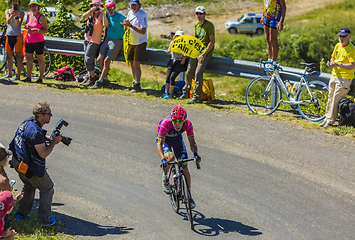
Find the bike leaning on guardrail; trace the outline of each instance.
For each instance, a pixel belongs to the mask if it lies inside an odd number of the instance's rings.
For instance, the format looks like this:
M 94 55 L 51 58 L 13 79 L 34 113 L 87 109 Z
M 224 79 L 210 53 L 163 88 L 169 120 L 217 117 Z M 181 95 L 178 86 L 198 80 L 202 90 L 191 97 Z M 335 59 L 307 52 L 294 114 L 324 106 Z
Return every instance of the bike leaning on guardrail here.
M 261 76 L 254 79 L 250 82 L 246 90 L 245 97 L 248 108 L 254 113 L 264 115 L 268 115 L 276 111 L 281 102 L 288 103 L 293 110 L 297 108 L 302 117 L 311 121 L 319 121 L 325 118 L 325 112 L 328 99 L 328 93 L 329 89 L 327 85 L 320 81 L 314 81 L 308 82 L 306 76 L 308 74 L 315 71 L 315 63 L 300 63 L 305 66 L 305 70 L 302 75 L 291 73 L 287 73 L 300 78 L 299 82 L 289 82 L 291 81 L 281 79 L 279 72 L 282 71 L 280 64 L 276 64 L 272 62 L 265 62 L 261 60 L 260 64 L 264 69 L 266 76 Z M 281 88 L 287 97 L 282 97 Z

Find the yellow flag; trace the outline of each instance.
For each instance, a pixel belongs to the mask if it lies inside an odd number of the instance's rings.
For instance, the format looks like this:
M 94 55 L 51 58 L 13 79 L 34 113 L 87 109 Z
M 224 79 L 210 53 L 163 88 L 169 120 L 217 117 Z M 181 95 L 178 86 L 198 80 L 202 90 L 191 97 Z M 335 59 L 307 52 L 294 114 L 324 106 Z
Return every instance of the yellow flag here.
M 200 40 L 193 36 L 187 35 L 183 35 L 174 39 L 171 49 L 172 52 L 180 53 L 189 57 L 193 58 L 197 58 L 199 57 L 206 52 L 206 48 L 205 46 Z
M 130 62 L 128 60 L 128 48 L 131 36 L 131 32 L 129 28 L 125 31 L 125 33 L 123 39 L 124 48 L 123 46 L 124 52 L 124 56 L 127 64 L 130 68 Z

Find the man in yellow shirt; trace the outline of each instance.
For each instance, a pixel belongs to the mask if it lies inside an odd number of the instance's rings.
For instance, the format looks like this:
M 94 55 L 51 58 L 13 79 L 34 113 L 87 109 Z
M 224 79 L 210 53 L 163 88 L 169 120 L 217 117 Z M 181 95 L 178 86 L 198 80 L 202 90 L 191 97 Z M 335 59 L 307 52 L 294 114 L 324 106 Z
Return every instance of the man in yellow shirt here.
M 350 30 L 347 28 L 341 28 L 338 34 L 339 38 L 339 42 L 335 47 L 331 57 L 330 62 L 328 60 L 327 65 L 334 70 L 332 70 L 332 76 L 329 82 L 329 92 L 327 105 L 326 109 L 325 120 L 318 126 L 324 127 L 328 127 L 332 125 L 335 121 L 338 114 L 338 105 L 341 99 L 345 97 L 349 91 L 352 81 L 354 77 L 355 61 L 355 47 L 350 41 Z

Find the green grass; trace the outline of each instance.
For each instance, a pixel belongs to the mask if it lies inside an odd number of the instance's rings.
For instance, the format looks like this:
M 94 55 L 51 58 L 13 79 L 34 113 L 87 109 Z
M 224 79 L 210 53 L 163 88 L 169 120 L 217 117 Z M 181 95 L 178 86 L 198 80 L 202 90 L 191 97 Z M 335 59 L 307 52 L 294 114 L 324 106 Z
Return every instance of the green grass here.
M 23 220 L 19 221 L 15 221 L 15 213 L 18 207 L 17 203 L 14 208 L 10 214 L 11 228 L 12 229 L 16 230 L 18 234 L 17 239 L 26 240 L 63 240 L 61 239 L 74 240 L 78 238 L 72 234 L 65 233 L 64 226 L 61 222 L 57 217 L 55 225 L 48 227 L 44 227 L 40 226 L 37 222 L 37 217 L 38 201 L 35 201 L 33 208 L 30 214 L 32 218 L 27 218 Z M 17 193 L 13 194 L 16 195 Z

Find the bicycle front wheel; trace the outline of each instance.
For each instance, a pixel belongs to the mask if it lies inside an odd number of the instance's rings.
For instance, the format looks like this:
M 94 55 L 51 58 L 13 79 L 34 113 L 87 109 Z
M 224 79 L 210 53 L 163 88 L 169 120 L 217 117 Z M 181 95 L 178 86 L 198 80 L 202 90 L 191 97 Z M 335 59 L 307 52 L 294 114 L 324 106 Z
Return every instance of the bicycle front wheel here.
M 44 50 L 44 57 L 45 67 L 43 77 L 45 77 L 49 72 L 51 68 L 51 55 L 47 47 L 45 45 Z M 36 55 L 34 53 L 33 60 L 33 67 L 31 77 L 34 78 L 39 78 L 40 74 L 40 72 L 39 63 Z M 25 59 L 23 63 L 23 71 L 25 75 L 27 75 L 28 69 L 27 59 Z
M 173 176 L 176 174 L 176 170 L 175 165 L 172 165 L 172 166 L 169 173 L 169 183 L 172 189 L 172 193 L 170 195 L 170 201 L 173 209 L 177 214 L 179 210 L 179 190 L 179 186 L 175 185 Z
M 252 80 L 249 84 L 245 93 L 245 100 L 249 109 L 254 113 L 264 115 L 268 115 L 276 111 L 280 104 L 281 96 L 281 89 L 278 83 L 274 80 L 269 77 L 257 77 Z M 267 89 L 269 83 L 271 84 L 270 89 Z
M 320 81 L 313 81 L 308 84 L 315 98 L 312 97 L 308 91 L 306 85 L 302 87 L 295 101 L 302 101 L 305 103 L 298 104 L 298 110 L 302 117 L 308 120 L 313 121 L 319 121 L 325 119 L 326 104 L 327 106 L 329 88 L 326 84 Z
M 191 199 L 192 199 L 188 184 L 185 174 L 181 176 L 181 180 L 182 196 L 183 194 L 182 198 L 183 202 L 185 205 L 186 210 L 187 214 L 187 218 L 190 224 L 191 229 L 193 229 L 193 228 L 192 209 L 191 208 Z
M 269 77 L 257 77 L 251 81 L 246 90 L 245 96 L 247 105 L 250 110 L 254 113 L 264 115 L 268 115 L 272 113 L 279 107 L 281 98 L 281 90 L 279 84 L 274 80 Z M 269 83 L 272 85 L 267 89 Z

